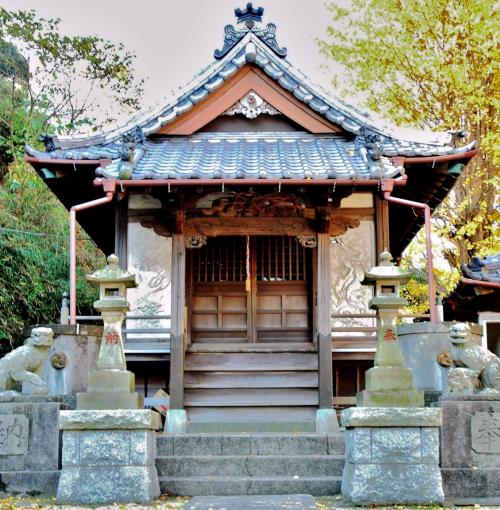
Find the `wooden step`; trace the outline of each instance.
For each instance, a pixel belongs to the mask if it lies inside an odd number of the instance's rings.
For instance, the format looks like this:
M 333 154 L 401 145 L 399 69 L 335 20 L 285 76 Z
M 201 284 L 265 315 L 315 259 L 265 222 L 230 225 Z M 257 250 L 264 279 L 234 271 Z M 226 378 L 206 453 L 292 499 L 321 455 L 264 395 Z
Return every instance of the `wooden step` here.
M 230 372 L 196 372 L 186 372 L 184 382 L 185 388 L 294 388 L 316 388 L 318 385 L 318 376 L 316 371 L 277 371 L 259 372 L 257 371 L 245 372 L 234 371 Z
M 278 352 L 317 352 L 317 345 L 311 342 L 301 342 L 285 344 L 283 343 L 236 343 L 227 343 L 223 344 L 217 343 L 213 343 L 213 339 L 210 339 L 212 343 L 200 344 L 195 343 L 190 345 L 187 352 L 217 352 L 221 353 L 226 352 L 240 352 L 244 353 L 249 352 L 261 353 Z
M 232 388 L 230 389 L 189 389 L 185 391 L 185 405 L 189 407 L 196 406 L 210 407 L 208 406 L 227 407 L 237 406 L 242 407 L 267 406 L 313 406 L 318 404 L 318 393 L 317 389 L 275 388 Z
M 249 353 L 190 353 L 186 356 L 185 365 L 185 371 L 297 371 L 318 370 L 318 359 L 316 353 L 292 353 L 288 352 L 278 353 Z
M 189 422 L 197 423 L 230 422 L 248 422 L 291 421 L 295 422 L 300 421 L 315 421 L 316 417 L 317 406 L 300 406 L 294 407 L 290 406 L 256 407 L 191 407 L 187 406 L 186 409 Z

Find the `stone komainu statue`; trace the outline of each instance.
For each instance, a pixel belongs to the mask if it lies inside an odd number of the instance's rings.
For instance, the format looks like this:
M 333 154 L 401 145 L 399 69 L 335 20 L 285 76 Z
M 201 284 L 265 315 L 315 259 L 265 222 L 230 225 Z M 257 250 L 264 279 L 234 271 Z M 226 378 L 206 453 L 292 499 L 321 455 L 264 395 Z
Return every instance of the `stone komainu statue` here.
M 451 326 L 449 330 L 451 343 L 451 356 L 454 366 L 450 371 L 448 377 L 448 384 L 450 393 L 467 395 L 479 392 L 484 395 L 489 394 L 496 394 L 500 393 L 500 359 L 493 353 L 481 346 L 474 344 L 471 340 L 471 334 L 469 326 L 463 323 L 458 323 Z
M 24 345 L 14 350 L 3 357 L 0 361 L 0 393 L 14 389 L 20 385 L 24 394 L 48 394 L 49 390 L 47 385 L 41 377 L 48 350 L 52 344 L 53 336 L 53 329 L 40 327 L 33 329 L 30 337 L 25 341 Z

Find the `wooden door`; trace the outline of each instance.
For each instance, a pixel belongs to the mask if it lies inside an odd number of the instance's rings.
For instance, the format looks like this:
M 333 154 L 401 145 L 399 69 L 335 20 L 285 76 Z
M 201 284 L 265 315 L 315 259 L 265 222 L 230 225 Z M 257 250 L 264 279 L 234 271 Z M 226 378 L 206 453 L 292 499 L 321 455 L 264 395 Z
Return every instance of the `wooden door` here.
M 199 249 L 193 249 L 188 252 L 188 264 L 191 292 L 189 305 L 190 309 L 190 327 L 191 341 L 199 343 L 234 343 L 251 341 L 250 324 L 250 294 L 247 283 L 248 272 L 247 237 L 219 237 L 209 238 L 206 245 Z
M 189 328 L 191 341 L 196 343 L 287 342 L 312 342 L 312 263 L 314 249 L 302 247 L 294 237 L 280 236 L 228 237 L 208 238 L 207 244 L 199 249 L 189 250 L 187 261 L 190 294 L 188 302 L 189 310 Z
M 312 257 L 314 249 L 302 247 L 296 238 L 287 236 L 264 236 L 255 238 L 255 303 L 256 342 L 307 342 L 312 341 Z

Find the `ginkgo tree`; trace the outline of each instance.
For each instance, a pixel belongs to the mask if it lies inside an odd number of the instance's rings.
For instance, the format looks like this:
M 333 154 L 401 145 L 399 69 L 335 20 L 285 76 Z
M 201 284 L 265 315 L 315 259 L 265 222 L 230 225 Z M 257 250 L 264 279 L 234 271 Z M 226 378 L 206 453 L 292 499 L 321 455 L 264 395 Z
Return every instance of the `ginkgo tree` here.
M 351 0 L 348 5 L 329 4 L 332 18 L 325 37 L 318 40 L 320 51 L 334 66 L 329 66 L 334 87 L 343 95 L 363 97 L 365 106 L 400 125 L 443 131 L 460 130 L 464 145 L 474 139 L 479 142 L 479 153 L 462 174 L 447 198 L 433 214 L 433 229 L 444 241 L 439 244 L 441 254 L 457 274 L 461 263 L 468 263 L 472 256 L 483 256 L 500 251 L 500 172 L 500 146 L 498 124 L 500 93 L 499 45 L 500 21 L 496 2 L 489 0 Z M 413 247 L 405 263 L 412 265 L 416 253 L 423 250 Z M 457 280 L 457 276 L 445 279 L 448 292 Z

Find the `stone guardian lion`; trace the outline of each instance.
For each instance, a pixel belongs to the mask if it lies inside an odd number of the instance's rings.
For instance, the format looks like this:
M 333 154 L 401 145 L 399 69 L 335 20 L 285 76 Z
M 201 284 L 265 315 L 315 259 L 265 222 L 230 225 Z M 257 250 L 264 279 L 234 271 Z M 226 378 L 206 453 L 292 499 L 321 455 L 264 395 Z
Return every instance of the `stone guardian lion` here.
M 452 325 L 449 329 L 451 344 L 451 357 L 455 367 L 450 370 L 448 378 L 448 384 L 451 392 L 457 394 L 472 394 L 479 389 L 483 395 L 500 393 L 500 359 L 493 353 L 484 347 L 474 344 L 471 340 L 471 334 L 469 326 L 464 323 L 458 323 Z
M 23 346 L 19 347 L 6 355 L 0 360 L 0 396 L 3 394 L 18 393 L 13 390 L 20 386 L 23 394 L 47 395 L 49 391 L 48 385 L 41 377 L 48 351 L 52 344 L 53 338 L 53 329 L 40 327 L 33 329 L 31 335 L 25 342 Z

